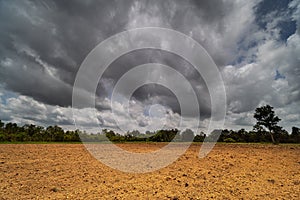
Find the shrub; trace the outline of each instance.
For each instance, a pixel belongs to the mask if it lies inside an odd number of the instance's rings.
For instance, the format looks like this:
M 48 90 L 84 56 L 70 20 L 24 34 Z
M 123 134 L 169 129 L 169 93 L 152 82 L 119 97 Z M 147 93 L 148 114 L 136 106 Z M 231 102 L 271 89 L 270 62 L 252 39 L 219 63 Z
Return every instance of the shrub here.
M 230 143 L 235 143 L 237 141 L 232 138 L 227 138 L 223 140 L 225 141 L 223 142 Z

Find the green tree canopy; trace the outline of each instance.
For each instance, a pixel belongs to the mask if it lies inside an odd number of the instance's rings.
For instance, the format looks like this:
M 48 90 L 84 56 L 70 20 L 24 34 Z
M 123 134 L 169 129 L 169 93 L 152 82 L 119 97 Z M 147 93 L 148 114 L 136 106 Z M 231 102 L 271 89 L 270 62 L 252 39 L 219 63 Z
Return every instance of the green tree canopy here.
M 274 137 L 275 132 L 279 130 L 282 130 L 282 127 L 278 126 L 277 123 L 281 120 L 277 115 L 276 117 L 274 110 L 273 112 L 273 107 L 269 105 L 264 105 L 266 106 L 263 106 L 256 108 L 254 115 L 254 117 L 257 121 L 254 127 L 254 129 L 259 130 L 264 130 L 265 127 L 270 134 L 273 144 L 277 143 Z

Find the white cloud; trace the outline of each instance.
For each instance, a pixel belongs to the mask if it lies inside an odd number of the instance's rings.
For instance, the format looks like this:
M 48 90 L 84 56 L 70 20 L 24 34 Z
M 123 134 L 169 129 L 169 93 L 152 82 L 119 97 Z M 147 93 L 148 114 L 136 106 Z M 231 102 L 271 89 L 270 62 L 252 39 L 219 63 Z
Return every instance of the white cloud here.
M 291 107 L 294 107 L 300 103 L 299 93 L 300 81 L 300 73 L 299 68 L 300 58 L 298 54 L 300 51 L 300 39 L 298 34 L 295 34 L 289 37 L 286 44 L 272 39 L 267 40 L 257 47 L 257 60 L 253 63 L 243 65 L 238 67 L 236 66 L 226 66 L 222 72 L 226 85 L 229 103 L 229 107 L 228 118 L 232 125 L 242 125 L 240 114 L 244 115 L 258 106 L 264 104 L 270 104 L 280 111 L 281 117 L 284 119 L 282 123 L 283 126 L 288 129 L 295 123 L 295 119 L 300 115 L 289 113 L 286 111 L 292 112 Z M 275 80 L 275 71 L 277 70 L 285 77 L 280 79 Z M 285 110 L 287 113 L 282 114 Z
M 0 117 L 20 123 L 39 123 L 47 125 L 57 124 L 70 127 L 73 123 L 71 104 L 71 92 L 77 68 L 91 48 L 105 38 L 122 30 L 139 27 L 154 26 L 172 28 L 189 35 L 202 44 L 219 66 L 226 86 L 228 102 L 227 127 L 251 127 L 253 110 L 258 106 L 267 103 L 272 105 L 283 119 L 282 124 L 286 127 L 297 125 L 299 117 L 300 85 L 300 71 L 299 64 L 300 40 L 299 33 L 300 13 L 299 0 L 295 0 L 290 3 L 290 7 L 295 9 L 291 16 L 297 23 L 298 32 L 292 35 L 285 41 L 280 41 L 280 22 L 290 18 L 285 12 L 271 12 L 263 18 L 267 28 L 263 29 L 257 25 L 255 7 L 260 0 L 248 1 L 193 1 L 170 1 L 166 0 L 148 3 L 139 1 L 128 3 L 120 2 L 116 4 L 107 3 L 99 4 L 72 2 L 72 7 L 49 1 L 46 6 L 29 2 L 21 2 L 3 3 L 2 5 L 0 25 L 3 30 L 3 36 L 0 40 L 1 66 L 0 76 L 1 82 L 8 90 L 17 92 L 12 97 L 4 92 L 0 93 L 1 101 Z M 115 128 L 115 120 L 127 129 L 154 129 L 164 124 L 168 127 L 172 128 L 177 126 L 181 116 L 168 107 L 164 107 L 166 114 L 162 117 L 144 115 L 146 105 L 164 98 L 168 101 L 171 97 L 163 97 L 158 95 L 147 101 L 132 100 L 129 107 L 115 101 L 112 106 L 117 111 L 114 117 L 110 112 L 110 103 L 109 98 L 97 97 L 96 105 L 100 112 L 90 108 L 76 108 L 79 117 L 77 121 L 85 127 L 97 129 L 98 118 L 103 126 Z M 208 105 L 209 97 L 203 84 L 195 83 L 195 87 L 201 95 L 201 101 Z M 101 83 L 105 91 L 111 91 L 115 82 L 113 73 L 110 79 L 102 79 Z M 183 124 L 194 129 L 197 119 L 188 118 Z M 193 77 L 195 72 L 186 67 L 182 73 L 188 77 Z M 285 78 L 275 80 L 275 73 L 277 69 Z M 171 83 L 176 86 L 181 84 L 172 77 L 168 77 Z M 200 126 L 206 127 L 208 123 L 208 119 L 201 122 Z M 126 112 L 129 108 L 133 123 L 129 119 Z M 156 77 L 162 76 L 159 71 L 153 71 Z M 180 66 L 185 64 L 180 61 L 176 64 Z M 173 45 L 161 42 L 166 46 Z M 154 60 L 159 62 L 164 59 L 159 59 Z M 95 8 L 97 12 L 90 12 Z

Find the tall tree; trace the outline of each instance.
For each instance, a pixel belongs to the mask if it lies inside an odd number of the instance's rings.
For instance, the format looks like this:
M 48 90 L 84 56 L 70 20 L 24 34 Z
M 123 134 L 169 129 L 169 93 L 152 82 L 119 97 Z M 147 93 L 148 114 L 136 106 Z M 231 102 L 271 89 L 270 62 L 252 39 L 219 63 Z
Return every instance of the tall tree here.
M 2 129 L 3 128 L 5 124 L 0 120 L 0 129 Z
M 274 137 L 275 132 L 282 129 L 283 128 L 277 125 L 277 123 L 281 120 L 277 115 L 276 117 L 274 110 L 273 112 L 273 107 L 269 105 L 264 105 L 266 106 L 263 106 L 256 108 L 254 115 L 254 117 L 257 121 L 255 127 L 254 125 L 254 129 L 262 129 L 266 128 L 270 135 L 272 140 L 273 144 L 276 144 L 277 143 Z

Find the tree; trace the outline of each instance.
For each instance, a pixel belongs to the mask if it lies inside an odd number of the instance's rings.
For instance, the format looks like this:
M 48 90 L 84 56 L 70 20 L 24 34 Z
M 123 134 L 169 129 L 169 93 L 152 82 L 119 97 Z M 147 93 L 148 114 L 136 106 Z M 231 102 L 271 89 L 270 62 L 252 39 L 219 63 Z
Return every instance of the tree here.
M 4 124 L 5 125 L 0 119 L 0 129 L 4 128 Z
M 296 127 L 292 127 L 292 129 L 291 138 L 293 143 L 300 143 L 300 129 Z
M 134 131 L 129 131 L 128 130 L 127 135 L 133 136 L 131 137 L 136 137 L 140 136 L 140 132 L 138 130 L 132 130 Z
M 207 137 L 207 141 L 210 142 L 222 142 L 220 137 L 222 132 L 222 130 L 218 129 L 214 129 Z
M 154 135 L 148 138 L 148 141 L 159 142 L 171 142 L 175 137 L 179 131 L 180 130 L 174 129 L 170 129 L 172 130 L 162 130 L 156 131 L 158 132 Z
M 119 137 L 118 139 L 118 136 L 114 131 L 105 129 L 103 130 L 102 131 L 110 141 L 113 141 L 111 142 L 116 141 L 114 142 L 118 141 Z
M 190 142 L 193 141 L 194 137 L 194 133 L 191 129 L 187 129 L 181 133 L 181 137 L 182 141 L 186 142 Z
M 48 141 L 52 141 L 56 142 L 63 141 L 64 137 L 64 130 L 60 127 L 56 125 L 55 126 L 51 126 L 47 127 L 46 131 L 47 135 L 47 137 Z
M 281 130 L 283 128 L 277 125 L 277 123 L 281 120 L 277 115 L 276 117 L 274 110 L 273 112 L 273 107 L 269 105 L 264 105 L 266 106 L 263 106 L 256 108 L 254 115 L 254 117 L 257 121 L 254 127 L 254 129 L 260 130 L 261 129 L 265 129 L 262 127 L 265 127 L 271 137 L 273 145 L 277 143 L 274 137 L 274 133 L 275 134 L 277 130 Z
M 32 124 L 28 125 L 30 124 L 25 124 L 22 128 L 24 131 L 26 135 L 30 141 L 34 140 L 33 137 L 33 135 L 36 133 L 37 129 L 36 131 L 36 126 Z
M 197 134 L 194 138 L 193 142 L 203 142 L 206 136 L 207 135 L 203 132 L 200 132 L 200 134 Z

